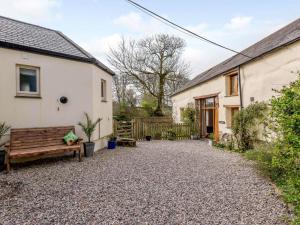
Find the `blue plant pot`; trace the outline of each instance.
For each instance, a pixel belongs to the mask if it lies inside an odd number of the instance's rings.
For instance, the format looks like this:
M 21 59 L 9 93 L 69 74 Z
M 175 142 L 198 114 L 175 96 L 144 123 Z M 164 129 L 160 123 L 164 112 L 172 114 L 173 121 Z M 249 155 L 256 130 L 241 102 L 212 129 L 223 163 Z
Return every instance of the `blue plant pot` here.
M 108 141 L 108 149 L 110 149 L 111 150 L 116 148 L 116 146 L 117 142 L 115 141 Z

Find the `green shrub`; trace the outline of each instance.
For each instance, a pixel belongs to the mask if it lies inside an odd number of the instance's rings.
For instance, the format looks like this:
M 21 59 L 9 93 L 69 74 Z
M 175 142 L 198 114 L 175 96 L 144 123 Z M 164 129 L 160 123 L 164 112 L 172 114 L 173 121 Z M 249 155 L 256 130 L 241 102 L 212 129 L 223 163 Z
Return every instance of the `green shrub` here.
M 286 201 L 294 205 L 296 215 L 295 224 L 300 224 L 300 74 L 299 79 L 292 83 L 288 86 L 279 91 L 275 91 L 281 96 L 277 97 L 273 97 L 271 101 L 271 114 L 273 121 L 273 128 L 277 135 L 276 145 L 273 151 L 272 168 L 276 173 L 276 181 L 283 191 L 283 195 Z
M 211 133 L 208 135 L 208 139 L 213 140 L 214 140 L 214 135 L 215 134 Z
M 273 127 L 278 137 L 277 146 L 273 160 L 273 166 L 278 169 L 283 173 L 290 172 L 295 173 L 299 173 L 300 167 L 299 163 L 297 163 L 300 157 L 300 78 L 296 81 L 291 83 L 289 87 L 284 87 L 281 91 L 277 91 L 280 95 L 280 97 L 274 98 L 271 101 L 272 110 L 271 111 L 272 118 L 274 119 Z
M 279 91 L 275 91 L 279 94 L 279 97 L 273 97 L 271 101 L 271 110 L 270 114 L 272 123 L 270 124 L 275 134 L 276 139 L 275 139 L 274 144 L 266 144 L 246 153 L 246 158 L 257 161 L 260 169 L 272 179 L 281 190 L 284 200 L 288 203 L 294 206 L 295 217 L 292 224 L 300 224 L 300 75 L 299 79 L 288 86 Z
M 290 173 L 282 174 L 281 170 L 277 170 L 279 169 L 273 166 L 273 160 L 276 155 L 276 148 L 277 148 L 275 144 L 266 143 L 258 146 L 253 150 L 251 150 L 244 153 L 247 159 L 256 161 L 258 167 L 262 173 L 266 176 L 270 177 L 277 186 L 281 190 L 283 199 L 288 203 L 294 206 L 295 219 L 290 223 L 295 225 L 300 223 L 300 174 L 294 173 Z
M 4 135 L 6 135 L 10 128 L 10 126 L 7 126 L 5 122 L 1 122 L 3 123 L 0 123 L 0 141 L 1 139 Z
M 115 115 L 113 118 L 114 120 L 119 121 L 128 121 L 129 119 L 126 115 L 120 114 L 119 115 Z
M 173 130 L 169 130 L 166 132 L 166 136 L 167 140 L 176 140 L 176 134 Z
M 253 160 L 258 162 L 258 164 L 257 164 L 262 172 L 266 175 L 272 178 L 274 178 L 276 177 L 276 173 L 272 168 L 273 148 L 274 148 L 273 144 L 269 143 L 264 143 L 266 144 L 261 144 L 256 146 L 255 149 L 250 150 L 246 152 L 245 153 L 246 158 L 250 160 Z
M 266 112 L 268 107 L 266 103 L 262 102 L 251 103 L 248 107 L 240 110 L 233 118 L 232 132 L 234 137 L 235 138 L 238 149 L 243 152 L 250 149 L 253 149 L 253 146 L 256 140 L 258 140 L 258 132 L 260 128 L 260 125 L 264 124 L 267 114 Z
M 181 115 L 184 123 L 190 124 L 194 124 L 195 120 L 195 116 L 196 112 L 194 105 L 191 103 L 189 103 L 183 110 Z
M 227 147 L 226 146 L 224 143 L 213 142 L 213 146 L 219 148 L 223 149 Z
M 234 141 L 232 137 L 228 140 L 227 141 L 225 144 L 225 146 L 227 149 L 233 151 L 231 150 L 236 150 L 235 147 Z
M 160 132 L 156 132 L 154 135 L 154 139 L 159 140 L 161 140 L 162 136 L 162 133 Z

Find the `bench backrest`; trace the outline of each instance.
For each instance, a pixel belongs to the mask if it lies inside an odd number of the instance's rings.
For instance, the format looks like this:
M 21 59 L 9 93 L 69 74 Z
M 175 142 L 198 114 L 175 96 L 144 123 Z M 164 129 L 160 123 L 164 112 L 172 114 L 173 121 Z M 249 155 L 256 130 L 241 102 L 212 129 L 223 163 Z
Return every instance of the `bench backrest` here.
M 75 127 L 73 126 L 64 126 L 62 127 L 54 127 L 32 128 L 11 129 L 10 144 L 10 149 L 13 151 L 28 149 L 32 148 L 45 147 L 51 146 L 60 145 L 64 144 L 63 139 L 63 138 L 68 132 L 72 130 L 74 133 L 75 131 Z

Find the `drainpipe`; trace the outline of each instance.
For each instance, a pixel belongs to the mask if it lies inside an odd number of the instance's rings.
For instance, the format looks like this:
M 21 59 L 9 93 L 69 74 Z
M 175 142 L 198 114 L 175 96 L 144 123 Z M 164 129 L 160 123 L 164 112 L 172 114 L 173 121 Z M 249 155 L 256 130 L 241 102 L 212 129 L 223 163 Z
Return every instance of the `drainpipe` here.
M 238 68 L 238 80 L 239 90 L 240 102 L 240 106 L 242 110 L 243 108 L 243 102 L 242 91 L 241 84 L 241 80 L 240 65 Z

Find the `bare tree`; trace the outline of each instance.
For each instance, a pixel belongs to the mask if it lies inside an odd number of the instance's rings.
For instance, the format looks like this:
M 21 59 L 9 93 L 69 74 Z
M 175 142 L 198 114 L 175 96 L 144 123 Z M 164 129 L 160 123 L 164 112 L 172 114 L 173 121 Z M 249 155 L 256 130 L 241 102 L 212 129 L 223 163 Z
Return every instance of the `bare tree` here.
M 113 89 L 115 99 L 118 103 L 120 108 L 120 111 L 124 106 L 134 107 L 137 105 L 138 101 L 138 97 L 136 92 L 125 75 L 123 74 L 116 74 L 113 79 L 114 80 Z
M 115 100 L 121 105 L 125 100 L 125 94 L 127 87 L 129 84 L 129 83 L 125 76 L 123 76 L 120 74 L 116 74 L 113 78 L 113 89 Z
M 164 34 L 160 34 L 142 39 L 138 41 L 132 40 L 127 41 L 123 38 L 119 45 L 116 49 L 112 49 L 108 57 L 109 62 L 122 74 L 126 75 L 126 79 L 132 84 L 142 93 L 146 92 L 156 98 L 157 102 L 157 106 L 155 112 L 155 116 L 162 116 L 163 112 L 162 110 L 164 98 L 170 95 L 177 83 L 182 83 L 179 79 L 186 81 L 189 70 L 188 71 L 189 66 L 182 60 L 182 54 L 186 43 L 180 38 Z

